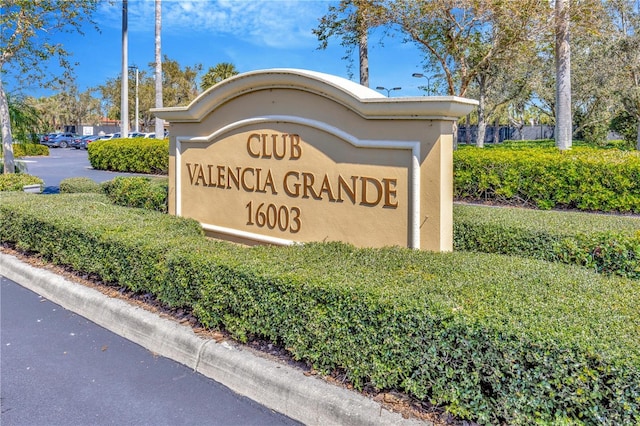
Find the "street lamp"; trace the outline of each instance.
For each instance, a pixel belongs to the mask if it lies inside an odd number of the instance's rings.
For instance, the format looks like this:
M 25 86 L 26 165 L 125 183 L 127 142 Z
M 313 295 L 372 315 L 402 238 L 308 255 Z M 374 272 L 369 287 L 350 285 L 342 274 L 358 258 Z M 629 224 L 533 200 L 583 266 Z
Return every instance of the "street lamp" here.
M 139 134 L 139 90 L 139 70 L 137 66 L 129 66 L 129 69 L 135 69 L 136 80 L 135 99 L 135 132 Z
M 387 92 L 387 97 L 390 97 L 390 92 L 393 91 L 401 90 L 401 87 L 396 87 L 388 89 L 382 86 L 377 86 L 376 89 L 379 90 L 386 90 Z
M 431 90 L 430 79 L 433 77 L 438 77 L 439 75 L 432 76 L 430 77 L 425 75 L 421 73 L 413 73 L 412 76 L 418 78 L 425 78 L 427 81 L 427 95 L 429 95 L 431 94 Z

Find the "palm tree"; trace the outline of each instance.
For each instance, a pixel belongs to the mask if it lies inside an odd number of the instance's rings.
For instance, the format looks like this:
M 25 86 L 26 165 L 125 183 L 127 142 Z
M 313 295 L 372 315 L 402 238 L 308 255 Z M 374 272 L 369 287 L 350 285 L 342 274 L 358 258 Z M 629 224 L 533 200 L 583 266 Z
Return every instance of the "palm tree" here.
M 221 62 L 223 63 L 219 63 L 214 67 L 210 67 L 206 74 L 202 76 L 201 84 L 201 88 L 203 92 L 210 87 L 218 83 L 239 73 L 234 65 L 231 63 Z
M 569 0 L 556 0 L 555 8 L 556 30 L 556 43 L 555 48 L 556 70 L 556 115 L 555 136 L 556 146 L 561 150 L 567 150 L 571 148 L 572 142 L 572 123 L 571 100 L 571 81 L 570 58 L 569 25 L 570 20 L 569 11 Z
M 161 44 L 161 0 L 155 0 L 155 108 L 163 108 L 162 69 Z M 156 116 L 155 123 L 155 133 L 157 139 L 164 139 L 164 121 Z

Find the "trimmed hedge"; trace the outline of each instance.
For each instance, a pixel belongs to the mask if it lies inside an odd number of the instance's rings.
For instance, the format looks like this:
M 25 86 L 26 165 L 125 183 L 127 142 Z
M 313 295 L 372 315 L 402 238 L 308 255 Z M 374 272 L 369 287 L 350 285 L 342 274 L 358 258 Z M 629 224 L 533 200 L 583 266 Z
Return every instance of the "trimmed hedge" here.
M 571 212 L 543 211 L 515 208 L 463 205 L 455 204 L 454 209 L 454 249 L 534 257 L 540 259 L 581 265 L 597 272 L 624 276 L 635 279 L 640 279 L 640 217 Z
M 13 152 L 14 158 L 17 158 L 27 156 L 49 156 L 49 149 L 47 146 L 35 143 L 14 143 L 13 146 Z M 3 150 L 0 144 L 0 158 L 4 157 L 3 156 Z
M 15 173 L 11 174 L 0 174 L 0 191 L 23 191 L 23 187 L 26 185 L 40 184 L 41 186 L 44 185 L 44 181 L 38 177 L 22 173 Z
M 12 243 L 22 249 L 41 253 L 44 258 L 128 287 L 136 291 L 153 293 L 170 306 L 189 306 L 208 327 L 223 327 L 242 340 L 259 335 L 289 349 L 293 356 L 324 372 L 341 370 L 358 389 L 368 384 L 381 389 L 394 388 L 447 407 L 450 413 L 486 424 L 578 423 L 593 424 L 637 424 L 640 420 L 640 314 L 638 308 L 639 281 L 599 275 L 582 268 L 517 257 L 463 252 L 439 254 L 397 248 L 359 249 L 340 243 L 312 244 L 287 247 L 246 247 L 205 239 L 196 222 L 151 211 L 113 206 L 98 194 L 66 194 L 41 196 L 7 193 L 0 195 L 0 241 Z
M 498 202 L 535 206 L 542 209 L 548 209 L 556 207 L 608 212 L 614 211 L 640 213 L 640 152 L 577 147 L 567 152 L 562 152 L 554 148 L 548 149 L 523 148 L 517 149 L 480 149 L 469 147 L 454 151 L 454 193 L 456 198 L 471 200 L 494 200 Z
M 124 172 L 158 174 L 167 174 L 169 161 L 169 143 L 167 139 L 161 140 L 156 139 L 134 138 L 126 138 L 122 139 L 98 140 L 88 145 L 88 158 L 93 168 L 97 169 Z
M 59 187 L 60 193 L 102 193 L 102 186 L 90 178 L 86 177 L 75 177 L 73 178 L 68 178 L 61 181 Z
M 168 210 L 168 178 L 128 177 L 116 177 L 115 179 L 102 183 L 102 189 L 112 202 L 121 206 L 143 208 L 166 213 Z
M 22 143 L 13 145 L 14 157 L 35 156 L 49 156 L 49 149 L 46 145 L 30 143 Z

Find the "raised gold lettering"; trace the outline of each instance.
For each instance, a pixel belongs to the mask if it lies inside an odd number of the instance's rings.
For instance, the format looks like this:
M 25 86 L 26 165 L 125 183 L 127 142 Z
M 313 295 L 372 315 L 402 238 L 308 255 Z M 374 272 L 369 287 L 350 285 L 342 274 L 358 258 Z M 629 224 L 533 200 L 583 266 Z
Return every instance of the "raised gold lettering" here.
M 314 199 L 320 199 L 322 198 L 318 195 L 313 187 L 315 181 L 315 177 L 312 173 L 304 172 L 302 173 L 303 181 L 303 198 L 309 198 L 309 192 L 311 195 Z
M 333 191 L 327 174 L 325 174 L 322 183 L 322 184 L 319 192 L 321 196 L 323 193 L 327 194 L 329 200 L 333 202 L 337 200 L 333 194 Z
M 231 182 L 235 183 L 235 187 L 238 191 L 240 188 L 240 181 L 241 167 L 236 167 L 235 173 L 235 175 L 233 171 L 229 166 L 227 169 L 227 184 L 226 188 L 230 189 L 231 187 Z
M 274 181 L 274 180 L 271 169 L 269 169 L 266 177 L 264 186 L 263 188 L 265 193 L 267 187 L 270 187 L 272 195 L 277 195 L 278 193 L 275 186 Z
M 277 159 L 282 159 L 285 157 L 287 149 L 286 148 L 286 141 L 287 135 L 285 134 L 281 134 L 280 136 L 282 143 L 278 144 L 277 138 L 278 134 L 272 134 L 273 154 L 273 156 Z M 282 149 L 281 153 L 278 152 L 278 145 L 280 145 Z
M 357 176 L 351 176 L 351 187 L 348 183 L 340 174 L 338 177 L 338 195 L 337 202 L 343 202 L 344 200 L 342 196 L 343 188 L 347 195 L 353 204 L 357 203 L 356 202 L 356 196 Z
M 269 152 L 268 148 L 267 139 L 268 135 L 266 134 L 262 134 L 262 153 L 261 158 L 271 158 L 271 152 Z
M 259 149 L 257 152 L 252 149 L 252 140 L 257 140 L 258 144 L 260 141 L 260 135 L 258 134 L 252 134 L 248 137 L 247 142 L 247 151 L 251 157 L 257 158 L 261 155 Z
M 290 140 L 290 147 L 291 149 L 290 160 L 295 160 L 299 159 L 302 155 L 302 148 L 300 145 L 300 136 L 296 134 L 291 134 L 290 136 L 289 134 Z
M 195 184 L 194 183 L 194 180 L 196 173 L 197 168 L 198 170 L 199 164 L 195 163 L 197 164 L 186 163 L 187 168 L 191 185 Z M 192 167 L 193 165 L 193 169 Z
M 369 177 L 360 177 L 361 184 L 361 200 L 360 204 L 367 206 L 375 206 L 379 204 L 382 198 L 383 194 L 383 190 L 381 182 L 377 179 Z M 375 189 L 376 193 L 375 197 L 375 201 L 369 200 L 367 196 L 368 194 L 367 192 L 370 185 L 367 184 L 372 184 Z
M 253 192 L 256 188 L 252 186 L 249 186 L 246 182 L 246 175 L 249 171 L 253 177 L 254 175 L 255 177 L 254 169 L 252 168 L 246 168 L 242 170 L 241 175 L 241 182 L 242 186 L 245 191 Z
M 285 193 L 291 197 L 299 197 L 300 193 L 300 188 L 301 184 L 299 182 L 299 172 L 295 171 L 290 171 L 285 174 L 283 181 L 283 185 Z M 295 182 L 293 185 L 293 191 L 289 185 L 290 180 L 291 176 L 295 178 Z
M 397 183 L 397 179 L 392 179 L 386 178 L 382 180 L 384 188 L 385 200 L 384 207 L 398 208 L 398 201 L 396 200 L 397 192 L 396 187 Z M 397 201 L 393 202 L 391 200 L 392 198 Z M 393 184 L 393 188 L 391 187 Z
M 218 172 L 217 175 L 217 181 L 216 186 L 219 187 L 224 188 L 225 186 L 225 172 L 227 169 L 227 167 L 219 165 L 217 167 Z

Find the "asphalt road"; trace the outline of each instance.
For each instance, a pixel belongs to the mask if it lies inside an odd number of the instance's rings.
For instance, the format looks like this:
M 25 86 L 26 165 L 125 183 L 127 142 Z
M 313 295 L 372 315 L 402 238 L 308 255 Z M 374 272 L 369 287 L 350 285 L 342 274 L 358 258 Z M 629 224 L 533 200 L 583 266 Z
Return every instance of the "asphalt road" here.
M 47 157 L 27 157 L 21 160 L 27 168 L 26 173 L 37 176 L 44 180 L 45 184 L 44 193 L 55 193 L 59 192 L 59 184 L 63 179 L 71 177 L 88 177 L 99 183 L 113 179 L 116 176 L 136 176 L 136 174 L 105 171 L 99 170 L 94 170 L 91 166 L 88 160 L 88 152 L 85 150 L 77 150 L 73 148 L 50 148 L 50 155 Z
M 43 298 L 0 275 L 0 369 L 1 409 L 0 424 L 33 426 L 74 425 L 294 425 L 298 423 L 243 396 L 177 362 L 161 357 Z M 85 150 L 51 148 L 49 157 L 29 157 L 25 159 L 28 173 L 42 178 L 45 183 L 45 193 L 57 193 L 61 180 L 71 177 L 87 177 L 101 183 L 117 176 L 130 176 L 135 174 L 107 172 L 92 169 Z
M 174 361 L 161 357 L 43 298 L 0 275 L 0 326 L 1 358 L 0 365 L 1 411 L 0 422 L 3 426 L 16 425 L 43 426 L 66 425 L 294 425 L 298 423 L 226 388 L 222 385 Z

